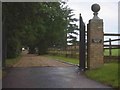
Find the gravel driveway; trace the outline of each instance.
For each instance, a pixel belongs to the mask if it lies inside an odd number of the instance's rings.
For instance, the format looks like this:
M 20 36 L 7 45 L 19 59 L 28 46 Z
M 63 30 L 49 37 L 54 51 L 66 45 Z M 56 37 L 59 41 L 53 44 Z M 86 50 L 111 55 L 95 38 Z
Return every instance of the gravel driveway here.
M 65 67 L 72 66 L 72 65 L 64 63 L 51 59 L 44 56 L 40 56 L 32 54 L 28 54 L 25 52 L 23 52 L 22 57 L 15 65 L 12 66 L 15 67 L 34 67 L 45 66 L 50 67 L 48 66 L 61 67 Z

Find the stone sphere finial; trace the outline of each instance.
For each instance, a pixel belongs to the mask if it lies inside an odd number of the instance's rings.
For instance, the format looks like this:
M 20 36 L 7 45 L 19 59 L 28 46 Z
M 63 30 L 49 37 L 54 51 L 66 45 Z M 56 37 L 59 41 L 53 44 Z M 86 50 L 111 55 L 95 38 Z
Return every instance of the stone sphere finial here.
M 98 15 L 98 11 L 100 10 L 100 5 L 98 4 L 94 4 L 91 6 L 91 10 L 95 13 L 92 14 L 94 15 L 93 19 L 98 19 L 100 18 L 96 15 Z
M 94 12 L 98 12 L 100 9 L 100 5 L 98 4 L 94 4 L 91 6 L 91 10 Z

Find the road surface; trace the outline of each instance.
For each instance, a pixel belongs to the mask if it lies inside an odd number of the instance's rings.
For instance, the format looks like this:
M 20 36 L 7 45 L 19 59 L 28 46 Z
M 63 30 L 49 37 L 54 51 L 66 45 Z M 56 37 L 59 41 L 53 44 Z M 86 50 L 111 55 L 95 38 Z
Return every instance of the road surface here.
M 86 77 L 85 77 L 83 73 L 79 71 L 78 67 L 74 65 L 71 65 L 57 61 L 53 60 L 43 56 L 39 56 L 26 54 L 23 54 L 23 56 L 20 61 L 13 66 L 13 68 L 9 69 L 8 72 L 7 76 L 3 78 L 3 83 L 2 81 L 3 88 L 106 88 L 110 90 L 112 90 L 112 88 L 108 86 L 102 84 L 93 80 L 89 79 Z

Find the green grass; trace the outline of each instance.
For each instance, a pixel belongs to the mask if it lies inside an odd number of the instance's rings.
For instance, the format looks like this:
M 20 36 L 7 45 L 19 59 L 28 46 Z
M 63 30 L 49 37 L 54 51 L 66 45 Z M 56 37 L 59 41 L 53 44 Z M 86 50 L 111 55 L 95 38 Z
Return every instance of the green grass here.
M 15 58 L 10 59 L 6 59 L 6 67 L 11 67 L 20 60 L 21 56 L 21 55 Z
M 118 63 L 107 63 L 109 64 L 104 64 L 104 66 L 100 68 L 92 70 L 89 70 L 85 72 L 86 76 L 97 81 L 99 81 L 107 85 L 109 85 L 116 88 L 119 87 L 120 87 L 120 84 L 118 84 L 118 81 L 120 81 L 120 78 L 117 77 L 120 76 L 120 72 L 118 76 Z
M 120 56 L 120 49 L 113 49 L 111 50 L 112 56 Z M 104 54 L 105 56 L 109 56 L 109 49 L 105 49 Z
M 7 75 L 7 71 L 6 70 L 2 70 L 1 75 L 1 77 L 0 78 L 5 77 Z
M 6 68 L 12 67 L 12 66 L 20 60 L 21 56 L 22 55 L 19 56 L 15 58 L 10 59 L 6 59 Z M 8 70 L 4 69 L 2 71 L 2 76 L 0 76 L 0 78 L 3 77 L 5 77 L 7 75 L 7 71 Z M 0 73 L 1 73 L 1 72 L 0 71 Z
M 111 50 L 112 56 L 120 56 L 120 49 L 113 49 Z M 65 56 L 66 55 L 66 51 L 49 51 L 48 53 L 55 54 L 55 53 L 59 55 L 59 54 L 61 55 L 64 55 Z M 104 56 L 109 56 L 109 49 L 105 49 L 105 51 L 104 51 Z M 77 58 L 79 57 L 79 53 L 77 52 L 76 56 L 73 56 Z M 71 52 L 69 51 L 67 52 L 67 54 L 69 54 L 70 56 Z M 60 54 L 61 53 L 61 54 Z
M 74 64 L 78 64 L 79 62 L 79 60 L 74 58 L 67 58 L 63 56 L 53 56 L 47 55 L 48 58 L 51 58 L 55 60 L 58 60 L 71 63 Z
M 120 64 L 118 66 L 118 63 L 114 63 L 116 62 L 112 63 L 105 63 L 102 67 L 95 69 L 91 70 L 87 70 L 85 73 L 85 74 L 87 77 L 92 79 L 98 81 L 107 85 L 109 85 L 115 88 L 120 87 L 120 84 L 118 84 L 118 81 L 120 81 L 120 78 L 117 77 L 120 76 L 120 71 L 118 76 L 118 67 Z M 61 60 L 59 61 L 69 62 L 74 64 L 78 64 L 79 62 L 79 60 L 77 59 L 71 58 L 67 58 L 63 56 L 53 56 L 47 55 L 48 58 L 51 58 L 55 60 Z

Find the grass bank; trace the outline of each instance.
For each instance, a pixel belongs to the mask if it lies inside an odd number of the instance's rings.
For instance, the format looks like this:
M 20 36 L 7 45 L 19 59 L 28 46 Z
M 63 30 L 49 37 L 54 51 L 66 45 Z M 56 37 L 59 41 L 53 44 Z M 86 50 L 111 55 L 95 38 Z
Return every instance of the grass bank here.
M 78 64 L 79 62 L 79 60 L 75 58 L 67 58 L 63 56 L 58 56 L 46 55 L 48 58 L 52 58 L 52 59 L 61 61 L 70 63 L 74 64 Z
M 15 58 L 7 59 L 5 60 L 6 64 L 6 68 L 2 70 L 2 77 L 5 77 L 7 74 L 7 68 L 10 68 L 11 67 L 21 59 L 21 55 Z
M 7 68 L 11 67 L 21 59 L 21 55 L 15 58 L 7 59 L 6 60 L 6 66 Z
M 92 70 L 87 70 L 85 73 L 85 74 L 87 77 L 97 81 L 103 83 L 107 85 L 109 85 L 115 88 L 120 87 L 120 83 L 117 82 L 120 81 L 120 78 L 117 77 L 120 76 L 120 71 L 118 74 L 118 67 L 120 64 L 113 62 L 111 63 L 105 63 L 102 67 Z M 79 62 L 79 60 L 77 59 L 71 58 L 67 58 L 63 56 L 53 56 L 47 55 L 48 58 L 51 58 L 55 60 L 58 60 L 71 63 L 76 64 L 80 63 Z
M 117 77 L 120 76 L 120 71 L 118 74 L 118 67 L 120 64 L 119 62 L 119 64 L 117 63 L 107 63 L 105 64 L 104 65 L 104 66 L 100 68 L 92 70 L 89 70 L 85 72 L 86 76 L 94 80 L 98 81 L 107 85 L 109 85 L 115 88 L 116 88 L 120 87 L 120 83 L 118 83 L 120 80 L 120 78 Z

